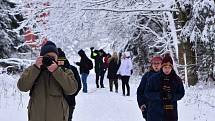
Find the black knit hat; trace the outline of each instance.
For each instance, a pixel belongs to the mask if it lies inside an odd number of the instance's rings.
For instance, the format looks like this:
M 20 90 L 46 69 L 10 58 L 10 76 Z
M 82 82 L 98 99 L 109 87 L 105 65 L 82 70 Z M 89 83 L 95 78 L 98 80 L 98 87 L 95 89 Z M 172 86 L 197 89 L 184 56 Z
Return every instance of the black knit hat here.
M 163 59 L 162 62 L 162 66 L 169 65 L 173 67 L 173 61 L 169 53 L 168 53 L 166 54 L 165 54 Z
M 58 57 L 58 61 L 63 61 L 67 60 L 65 54 L 61 48 L 58 48 L 58 54 L 59 52 Z
M 78 51 L 78 53 L 81 57 L 85 57 L 86 55 L 84 51 L 84 49 L 83 51 L 82 49 Z
M 53 52 L 57 54 L 58 56 L 58 51 L 56 46 L 55 43 L 54 43 L 51 41 L 47 41 L 41 48 L 41 50 L 40 55 L 43 56 L 48 53 L 51 52 Z

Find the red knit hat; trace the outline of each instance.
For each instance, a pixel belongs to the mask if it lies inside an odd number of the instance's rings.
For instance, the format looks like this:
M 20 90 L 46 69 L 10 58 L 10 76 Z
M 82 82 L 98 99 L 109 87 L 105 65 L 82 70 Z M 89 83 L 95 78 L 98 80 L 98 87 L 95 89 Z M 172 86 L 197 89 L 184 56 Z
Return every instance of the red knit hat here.
M 153 62 L 158 61 L 162 62 L 162 57 L 158 56 L 154 56 L 151 60 L 150 62 L 153 63 Z
M 163 59 L 162 62 L 162 66 L 169 65 L 173 67 L 173 61 L 169 53 L 167 54 L 165 54 Z

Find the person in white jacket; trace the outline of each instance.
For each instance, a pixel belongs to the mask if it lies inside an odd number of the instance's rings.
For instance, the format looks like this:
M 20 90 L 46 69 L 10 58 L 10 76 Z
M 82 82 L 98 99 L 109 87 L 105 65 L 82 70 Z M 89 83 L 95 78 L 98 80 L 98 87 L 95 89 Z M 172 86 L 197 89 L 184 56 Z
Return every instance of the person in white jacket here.
M 130 90 L 129 81 L 131 74 L 132 76 L 133 71 L 133 67 L 132 62 L 130 57 L 125 54 L 127 53 L 123 53 L 120 66 L 118 71 L 117 74 L 121 76 L 120 77 L 122 81 L 122 86 L 123 96 L 125 96 L 125 85 L 127 89 L 127 93 L 126 96 L 130 96 Z

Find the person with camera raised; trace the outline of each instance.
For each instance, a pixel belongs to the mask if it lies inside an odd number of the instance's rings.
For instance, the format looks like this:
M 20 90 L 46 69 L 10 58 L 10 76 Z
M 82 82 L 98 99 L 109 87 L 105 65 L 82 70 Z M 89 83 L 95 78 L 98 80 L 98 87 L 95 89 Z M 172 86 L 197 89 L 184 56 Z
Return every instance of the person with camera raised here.
M 30 98 L 28 106 L 28 120 L 31 121 L 67 121 L 68 119 L 69 107 L 64 97 L 64 95 L 71 95 L 75 93 L 78 87 L 78 85 L 73 73 L 70 69 L 66 69 L 64 70 L 60 67 L 57 64 L 58 55 L 58 51 L 55 44 L 51 41 L 47 41 L 45 45 L 42 46 L 41 50 L 40 55 L 36 60 L 35 64 L 29 67 L 25 70 L 24 71 L 19 80 L 17 85 L 19 90 L 25 92 L 30 91 Z
M 95 60 L 95 67 L 94 65 L 96 76 L 96 87 L 99 88 L 99 78 L 100 80 L 100 86 L 101 88 L 105 88 L 104 85 L 103 81 L 104 79 L 104 75 L 106 71 L 106 70 L 103 65 L 104 65 L 103 58 L 104 58 L 106 54 L 103 49 L 98 50 L 94 50 L 94 47 L 92 47 L 90 48 L 91 52 L 91 58 Z

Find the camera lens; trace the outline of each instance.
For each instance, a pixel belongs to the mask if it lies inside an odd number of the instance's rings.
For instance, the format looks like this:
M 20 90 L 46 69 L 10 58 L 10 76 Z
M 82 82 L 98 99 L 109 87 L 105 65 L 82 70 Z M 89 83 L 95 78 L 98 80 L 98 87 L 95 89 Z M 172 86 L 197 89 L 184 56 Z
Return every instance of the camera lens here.
M 47 67 L 51 65 L 52 63 L 53 65 L 54 58 L 49 56 L 44 56 L 42 62 L 44 67 Z

